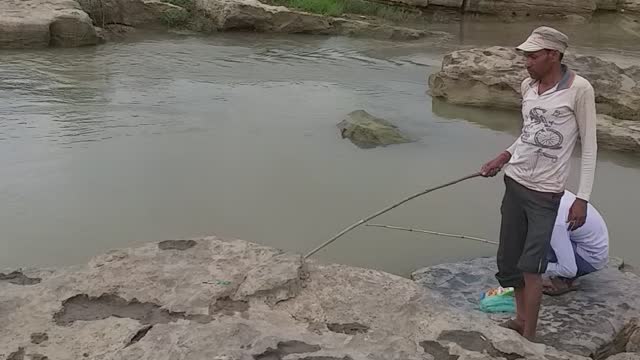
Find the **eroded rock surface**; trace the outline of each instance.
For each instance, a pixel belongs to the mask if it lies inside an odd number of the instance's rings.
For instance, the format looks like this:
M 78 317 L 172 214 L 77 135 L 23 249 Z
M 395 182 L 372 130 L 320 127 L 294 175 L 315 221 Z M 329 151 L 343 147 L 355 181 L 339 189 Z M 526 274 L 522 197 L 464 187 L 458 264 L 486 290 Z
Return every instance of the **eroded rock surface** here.
M 627 334 L 616 340 L 619 334 L 640 311 L 640 289 L 637 285 L 640 279 L 637 275 L 620 271 L 613 263 L 610 267 L 579 279 L 579 290 L 559 297 L 551 297 L 545 296 L 540 316 L 540 341 L 566 351 L 587 356 L 601 354 L 611 355 L 624 350 L 631 334 Z M 490 288 L 499 286 L 494 276 L 497 271 L 494 258 L 483 258 L 464 262 L 438 265 L 422 269 L 413 273 L 412 277 L 416 282 L 438 294 L 452 306 L 462 312 L 479 314 L 499 322 L 510 315 L 507 314 L 483 314 L 478 308 L 480 294 Z M 620 349 L 614 350 L 607 348 L 616 343 L 622 343 Z M 603 355 L 598 355 L 599 360 L 607 357 Z
M 91 260 L 88 265 L 46 271 L 28 270 L 25 274 L 37 274 L 42 282 L 28 286 L 0 281 L 0 359 L 137 359 L 171 360 L 175 359 L 346 360 L 382 359 L 491 359 L 582 360 L 586 358 L 528 342 L 480 315 L 449 308 L 437 294 L 409 280 L 379 271 L 301 261 L 301 256 L 238 240 L 210 237 L 187 242 L 172 242 L 169 249 L 161 249 L 158 243 L 151 243 L 135 249 L 114 250 Z

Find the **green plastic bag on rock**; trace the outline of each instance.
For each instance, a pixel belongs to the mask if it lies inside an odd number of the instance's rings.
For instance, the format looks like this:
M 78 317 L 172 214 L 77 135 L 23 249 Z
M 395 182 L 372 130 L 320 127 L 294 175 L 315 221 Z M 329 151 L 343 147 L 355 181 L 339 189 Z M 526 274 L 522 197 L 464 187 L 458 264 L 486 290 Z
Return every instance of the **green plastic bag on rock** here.
M 481 295 L 479 307 L 481 311 L 488 313 L 516 313 L 514 288 L 502 288 L 500 287 L 496 289 L 491 289 Z

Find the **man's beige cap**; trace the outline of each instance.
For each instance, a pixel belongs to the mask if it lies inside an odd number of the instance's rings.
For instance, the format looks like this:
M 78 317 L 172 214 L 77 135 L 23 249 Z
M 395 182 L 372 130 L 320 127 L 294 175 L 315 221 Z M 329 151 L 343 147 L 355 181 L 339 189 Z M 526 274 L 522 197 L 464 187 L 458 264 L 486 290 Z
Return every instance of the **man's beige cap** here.
M 527 39 L 527 40 L 515 49 L 526 52 L 536 52 L 544 49 L 555 50 L 564 53 L 568 45 L 568 36 L 561 32 L 553 28 L 544 26 L 535 29 Z

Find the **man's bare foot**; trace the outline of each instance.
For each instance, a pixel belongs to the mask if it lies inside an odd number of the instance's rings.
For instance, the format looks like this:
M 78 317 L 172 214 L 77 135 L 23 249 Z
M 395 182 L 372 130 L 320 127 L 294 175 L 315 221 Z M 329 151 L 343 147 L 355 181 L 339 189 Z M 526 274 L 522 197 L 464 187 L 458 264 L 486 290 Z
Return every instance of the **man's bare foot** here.
M 523 335 L 524 327 L 524 322 L 520 320 L 516 319 L 509 319 L 500 325 L 500 326 L 513 330 L 517 332 L 521 335 Z

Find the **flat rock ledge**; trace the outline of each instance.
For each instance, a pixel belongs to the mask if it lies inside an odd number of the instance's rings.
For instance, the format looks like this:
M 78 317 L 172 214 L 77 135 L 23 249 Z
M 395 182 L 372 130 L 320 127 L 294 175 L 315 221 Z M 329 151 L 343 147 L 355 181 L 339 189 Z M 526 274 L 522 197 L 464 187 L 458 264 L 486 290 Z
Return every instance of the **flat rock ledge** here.
M 91 260 L 88 265 L 56 269 L 5 270 L 0 278 L 0 360 L 28 359 L 148 359 L 329 360 L 363 359 L 455 360 L 486 359 L 587 360 L 583 356 L 540 344 L 530 343 L 511 331 L 498 326 L 484 315 L 454 307 L 436 291 L 404 278 L 377 271 L 338 265 L 323 265 L 310 260 L 306 262 L 298 255 L 239 240 L 214 237 L 186 240 L 171 240 L 147 244 L 137 248 L 110 251 Z M 606 306 L 589 304 L 588 312 L 610 311 Z M 575 316 L 570 309 L 567 316 Z
M 579 290 L 557 297 L 544 296 L 539 325 L 540 342 L 565 351 L 599 360 L 627 351 L 634 356 L 629 358 L 640 359 L 640 353 L 631 353 L 640 350 L 640 334 L 638 318 L 640 314 L 640 277 L 628 267 L 623 267 L 621 260 L 613 259 L 607 268 L 579 279 Z M 478 308 L 480 294 L 490 288 L 499 286 L 494 276 L 497 271 L 495 258 L 491 257 L 455 263 L 437 265 L 418 270 L 411 275 L 414 281 L 428 289 L 432 295 L 438 296 L 461 313 L 479 315 L 496 322 L 504 321 L 508 314 L 484 314 Z

